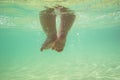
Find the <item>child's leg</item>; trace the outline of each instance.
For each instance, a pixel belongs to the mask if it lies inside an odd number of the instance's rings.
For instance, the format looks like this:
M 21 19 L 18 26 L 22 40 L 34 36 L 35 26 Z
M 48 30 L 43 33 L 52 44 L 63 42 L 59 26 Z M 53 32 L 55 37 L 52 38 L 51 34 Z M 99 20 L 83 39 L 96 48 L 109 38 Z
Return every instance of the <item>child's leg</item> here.
M 68 9 L 63 7 L 60 11 L 61 11 L 61 22 L 59 31 L 57 40 L 56 41 L 53 47 L 51 48 L 54 49 L 59 52 L 63 50 L 65 45 L 66 39 L 68 32 L 72 26 L 73 23 L 75 19 L 75 15 L 69 10 Z
M 45 49 L 47 49 L 51 47 L 53 43 L 56 39 L 57 38 L 56 29 L 56 15 L 54 13 L 54 9 L 52 8 L 47 8 L 47 9 L 41 12 L 40 15 L 40 22 L 44 31 L 45 32 L 47 37 L 44 43 L 41 48 L 41 52 L 42 51 Z

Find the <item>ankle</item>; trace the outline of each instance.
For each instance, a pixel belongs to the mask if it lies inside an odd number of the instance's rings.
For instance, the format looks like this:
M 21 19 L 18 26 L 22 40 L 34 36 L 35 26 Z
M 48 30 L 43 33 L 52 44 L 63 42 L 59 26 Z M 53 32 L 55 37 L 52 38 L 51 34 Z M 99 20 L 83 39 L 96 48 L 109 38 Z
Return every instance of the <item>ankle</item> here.
M 55 34 L 53 35 L 48 35 L 47 38 L 52 39 L 56 39 L 57 37 L 57 35 Z
M 58 34 L 58 38 L 66 38 L 67 34 L 68 33 L 61 32 Z

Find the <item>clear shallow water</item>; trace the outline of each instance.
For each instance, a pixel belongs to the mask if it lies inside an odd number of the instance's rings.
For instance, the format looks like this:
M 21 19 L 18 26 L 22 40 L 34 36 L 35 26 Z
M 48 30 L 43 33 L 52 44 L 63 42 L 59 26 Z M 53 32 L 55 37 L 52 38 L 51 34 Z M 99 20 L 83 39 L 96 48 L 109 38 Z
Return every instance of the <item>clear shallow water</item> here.
M 38 0 L 30 1 L 11 1 L 3 0 L 5 1 L 0 1 L 0 80 L 56 80 L 120 80 L 120 36 L 119 38 L 120 30 L 120 17 L 119 0 L 110 1 L 106 0 L 101 1 L 99 0 L 92 0 L 91 2 L 88 0 L 80 1 L 76 0 L 73 4 L 73 1 L 65 1 L 57 2 L 56 0 L 46 1 L 42 0 L 38 2 L 36 1 Z M 77 15 L 76 20 L 72 28 L 69 33 L 64 51 L 60 53 L 51 50 L 47 50 L 43 52 L 40 52 L 39 48 L 40 48 L 42 44 L 45 39 L 46 38 L 44 33 L 41 28 L 41 26 L 39 22 L 39 11 L 44 10 L 43 5 L 52 6 L 56 4 L 60 3 L 58 4 L 64 5 L 75 11 L 76 17 Z

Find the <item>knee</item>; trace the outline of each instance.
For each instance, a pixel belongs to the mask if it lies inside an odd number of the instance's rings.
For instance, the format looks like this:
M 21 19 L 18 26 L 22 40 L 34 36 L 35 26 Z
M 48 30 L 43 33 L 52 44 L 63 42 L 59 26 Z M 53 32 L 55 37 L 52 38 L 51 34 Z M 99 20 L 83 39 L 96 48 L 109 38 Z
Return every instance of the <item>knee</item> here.
M 54 13 L 54 9 L 52 8 L 47 8 L 44 10 L 40 11 L 39 15 L 45 15 L 48 14 L 46 15 L 53 14 Z

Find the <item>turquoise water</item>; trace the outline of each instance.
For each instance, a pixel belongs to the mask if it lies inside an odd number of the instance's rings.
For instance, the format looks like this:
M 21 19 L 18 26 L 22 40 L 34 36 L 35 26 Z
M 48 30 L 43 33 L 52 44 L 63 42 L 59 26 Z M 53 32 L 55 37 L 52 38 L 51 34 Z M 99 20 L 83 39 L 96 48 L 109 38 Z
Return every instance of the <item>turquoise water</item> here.
M 64 1 L 62 0 L 43 0 L 39 1 L 35 0 L 20 0 L 22 1 L 7 0 L 1 1 L 0 2 L 0 80 L 120 80 L 120 6 L 120 1 L 118 0 L 111 1 L 107 0 L 80 0 L 82 1 L 76 0 L 72 1 L 68 0 Z M 40 48 L 44 41 L 46 37 L 43 31 L 39 22 L 39 11 L 44 10 L 43 6 L 53 6 L 57 4 L 63 5 L 73 10 L 76 15 L 76 19 L 74 24 L 68 35 L 66 45 L 64 50 L 60 53 L 54 51 L 49 49 L 42 52 L 40 52 Z M 57 24 L 58 26 L 59 21 L 58 19 Z

